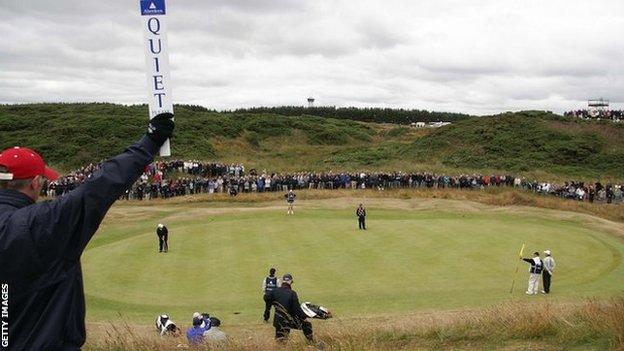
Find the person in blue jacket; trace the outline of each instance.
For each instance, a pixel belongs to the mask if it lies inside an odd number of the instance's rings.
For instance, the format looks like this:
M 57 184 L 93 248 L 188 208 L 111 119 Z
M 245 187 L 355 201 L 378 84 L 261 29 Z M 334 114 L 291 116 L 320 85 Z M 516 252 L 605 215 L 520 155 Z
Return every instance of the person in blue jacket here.
M 172 136 L 174 127 L 173 114 L 164 113 L 156 116 L 149 122 L 147 135 L 120 154 L 105 162 L 89 179 L 72 191 L 52 201 L 37 202 L 44 178 L 55 179 L 59 175 L 46 166 L 42 158 L 34 151 L 24 148 L 7 149 L 0 154 L 0 284 L 8 285 L 9 292 L 8 345 L 4 349 L 15 350 L 79 350 L 85 341 L 85 302 L 80 257 L 87 244 L 95 233 L 110 207 L 137 180 L 165 140 Z
M 190 345 L 198 346 L 204 342 L 204 333 L 211 329 L 211 323 L 210 316 L 206 313 L 200 314 L 196 311 L 193 315 L 192 323 L 192 327 L 188 328 L 186 333 L 187 339 Z

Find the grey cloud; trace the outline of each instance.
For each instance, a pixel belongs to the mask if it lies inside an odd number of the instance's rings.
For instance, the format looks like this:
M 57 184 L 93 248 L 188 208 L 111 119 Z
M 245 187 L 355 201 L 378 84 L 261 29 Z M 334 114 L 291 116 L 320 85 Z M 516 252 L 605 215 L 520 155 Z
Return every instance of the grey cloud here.
M 372 17 L 363 20 L 358 24 L 356 26 L 357 30 L 362 37 L 360 40 L 362 44 L 362 46 L 368 49 L 388 49 L 407 42 L 407 33 L 401 31 L 401 27 L 394 26 L 394 30 L 392 24 L 381 24 L 376 18 Z
M 615 106 L 624 102 L 624 48 L 621 44 L 623 2 L 615 0 L 601 2 L 602 13 L 600 21 L 579 20 L 586 17 L 587 7 L 581 3 L 557 0 L 545 3 L 484 0 L 470 2 L 451 0 L 409 2 L 397 0 L 380 2 L 372 0 L 319 1 L 277 0 L 258 1 L 236 0 L 192 1 L 170 0 L 168 22 L 174 100 L 220 108 L 260 105 L 303 104 L 309 94 L 317 95 L 319 104 L 422 108 L 474 113 L 490 113 L 508 109 L 539 108 L 559 111 L 581 107 L 587 98 L 601 96 L 611 100 Z M 0 102 L 49 101 L 108 101 L 126 103 L 144 102 L 145 85 L 142 37 L 137 1 L 5 0 L 0 3 L 0 32 L 4 34 L 0 52 Z
M 280 13 L 296 11 L 303 11 L 306 7 L 305 2 L 297 0 L 260 0 L 256 1 L 242 0 L 214 0 L 206 2 L 209 7 L 221 7 L 228 8 L 245 13 L 263 14 L 264 13 L 278 12 Z

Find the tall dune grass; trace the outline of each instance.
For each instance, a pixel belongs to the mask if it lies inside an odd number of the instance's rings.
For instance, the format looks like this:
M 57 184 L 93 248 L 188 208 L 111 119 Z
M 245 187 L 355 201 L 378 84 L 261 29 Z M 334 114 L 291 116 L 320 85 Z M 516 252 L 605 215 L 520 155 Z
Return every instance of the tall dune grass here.
M 432 313 L 370 319 L 342 320 L 315 323 L 317 339 L 323 343 L 326 350 L 342 350 L 346 351 L 455 349 L 470 350 L 496 349 L 515 350 L 567 350 L 571 349 L 624 350 L 624 295 L 608 300 L 590 300 L 576 304 L 534 303 L 513 303 L 498 305 L 482 310 Z M 100 351 L 135 350 L 174 350 L 188 347 L 183 338 L 161 338 L 147 331 L 138 334 L 128 325 L 118 324 L 90 339 L 84 349 Z M 287 346 L 275 344 L 270 328 L 251 328 L 235 327 L 231 330 L 225 329 L 231 336 L 227 343 L 219 345 L 203 345 L 192 350 L 306 350 L 316 348 L 307 345 L 296 331 Z

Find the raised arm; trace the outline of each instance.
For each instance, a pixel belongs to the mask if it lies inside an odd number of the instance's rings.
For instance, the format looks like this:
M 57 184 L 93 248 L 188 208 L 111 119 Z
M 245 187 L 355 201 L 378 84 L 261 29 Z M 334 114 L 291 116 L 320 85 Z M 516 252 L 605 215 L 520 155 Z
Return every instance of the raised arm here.
M 102 164 L 100 169 L 93 173 L 87 181 L 69 193 L 53 201 L 38 204 L 34 211 L 30 211 L 30 232 L 38 236 L 33 238 L 34 242 L 49 259 L 61 257 L 66 261 L 78 259 L 89 241 L 97 230 L 106 213 L 112 205 L 141 175 L 146 165 L 150 163 L 160 146 L 167 136 L 171 136 L 173 129 L 172 114 L 162 114 L 155 117 L 150 124 L 150 131 L 138 142 L 128 147 L 125 151 Z

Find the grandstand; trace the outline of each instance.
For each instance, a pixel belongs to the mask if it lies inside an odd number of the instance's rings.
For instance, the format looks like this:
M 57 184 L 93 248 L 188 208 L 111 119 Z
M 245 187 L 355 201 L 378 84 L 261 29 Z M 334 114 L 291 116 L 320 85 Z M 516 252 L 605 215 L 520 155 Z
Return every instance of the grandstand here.
M 587 104 L 587 108 L 578 110 L 570 111 L 563 114 L 569 116 L 576 117 L 584 119 L 594 119 L 599 120 L 603 119 L 612 120 L 616 122 L 621 122 L 624 118 L 624 111 L 620 110 L 610 110 L 610 101 L 599 97 L 598 99 L 589 99 Z

